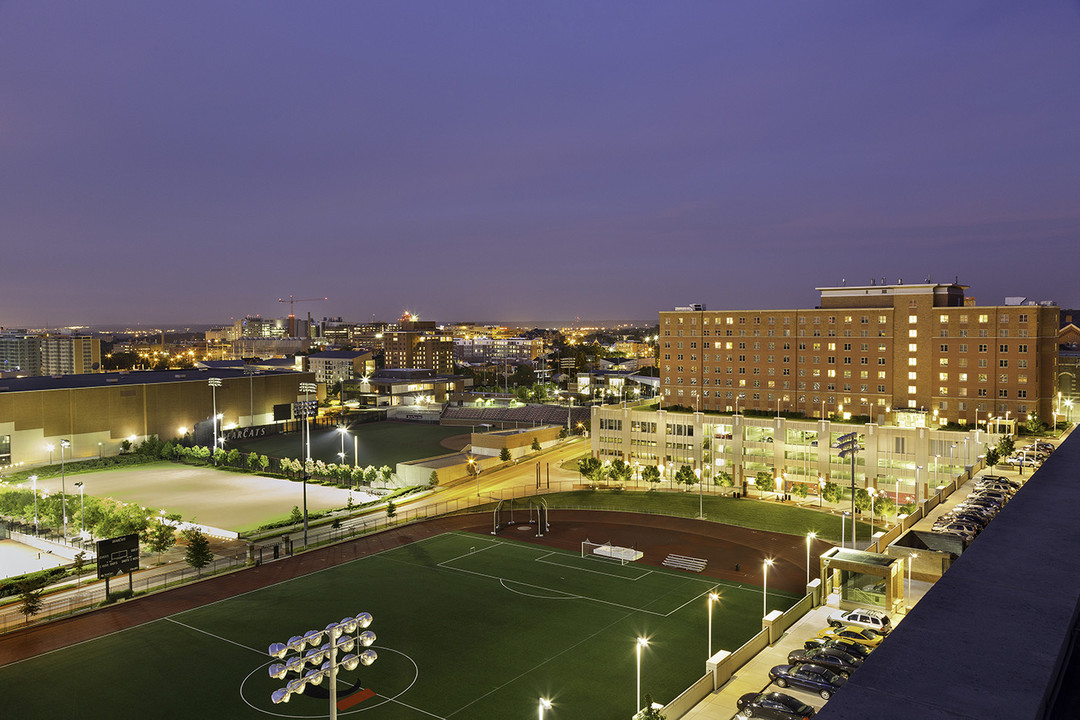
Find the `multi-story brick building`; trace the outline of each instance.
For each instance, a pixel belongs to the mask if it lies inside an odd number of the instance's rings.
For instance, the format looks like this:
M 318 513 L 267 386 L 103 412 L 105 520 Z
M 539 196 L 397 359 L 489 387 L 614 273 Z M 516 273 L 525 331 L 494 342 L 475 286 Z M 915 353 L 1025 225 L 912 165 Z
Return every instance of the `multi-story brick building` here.
M 741 408 L 799 412 L 816 418 L 835 413 L 874 417 L 897 410 L 916 410 L 943 422 L 973 423 L 991 416 L 1022 418 L 1033 412 L 1048 421 L 1056 394 L 1058 309 L 1052 305 L 977 306 L 963 294 L 967 287 L 959 284 L 906 284 L 820 287 L 821 305 L 814 309 L 708 311 L 701 305 L 660 312 L 660 365 L 663 402 L 696 410 L 731 411 Z
M 404 321 L 387 329 L 382 338 L 386 368 L 421 369 L 429 369 L 441 373 L 452 373 L 454 366 L 454 345 L 452 336 L 440 333 L 434 322 Z

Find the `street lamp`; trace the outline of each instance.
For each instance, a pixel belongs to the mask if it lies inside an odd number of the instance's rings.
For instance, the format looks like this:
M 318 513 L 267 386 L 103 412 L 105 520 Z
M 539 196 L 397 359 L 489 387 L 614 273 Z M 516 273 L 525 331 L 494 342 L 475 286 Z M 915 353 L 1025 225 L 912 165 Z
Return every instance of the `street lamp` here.
M 544 716 L 544 711 L 547 709 L 551 709 L 552 703 L 548 699 L 541 697 L 539 700 L 539 720 L 543 720 Z
M 819 508 L 823 507 L 823 493 L 826 482 L 820 474 L 818 478 L 819 494 Z
M 767 608 L 767 576 L 768 568 L 773 565 L 773 560 L 770 558 L 765 558 L 763 562 L 763 617 L 767 616 L 768 613 Z
M 80 500 L 80 536 L 84 531 L 84 481 L 75 482 L 75 486 L 79 488 Z
M 909 610 L 912 606 L 910 603 L 912 579 L 912 561 L 919 555 L 915 552 L 911 552 L 909 555 L 908 564 L 908 583 L 907 596 L 909 603 L 907 606 Z
M 476 484 L 477 488 L 476 492 L 478 497 L 480 496 L 480 486 L 479 482 L 480 468 L 476 462 L 475 458 L 470 457 L 468 460 L 468 464 L 471 468 L 474 475 L 476 479 Z
M 915 484 L 914 501 L 916 505 L 919 503 L 920 494 L 919 475 L 921 470 L 925 468 L 922 466 L 915 465 Z
M 38 504 L 37 483 L 38 477 L 36 474 L 29 477 L 33 484 L 34 502 L 34 518 L 35 536 L 38 532 Z
M 218 418 L 216 410 L 216 389 L 221 386 L 222 380 L 216 377 L 208 378 L 208 383 L 212 390 L 213 412 L 212 418 L 213 426 L 213 445 L 215 452 L 218 446 L 218 437 L 217 424 Z
M 648 640 L 644 637 L 638 637 L 636 643 L 636 648 L 637 688 L 635 701 L 636 707 L 635 714 L 641 710 L 641 663 L 642 649 L 648 645 Z
M 291 652 L 297 653 L 282 663 L 272 663 L 269 668 L 271 678 L 282 679 L 290 672 L 295 672 L 298 676 L 287 683 L 285 687 L 274 691 L 270 697 L 275 704 L 289 701 L 292 694 L 303 695 L 308 684 L 320 685 L 324 678 L 329 680 L 330 720 L 337 720 L 337 674 L 342 667 L 349 671 L 355 670 L 359 665 L 369 666 L 378 658 L 377 653 L 369 648 L 376 641 L 375 633 L 366 629 L 372 621 L 371 614 L 364 612 L 354 618 L 346 617 L 339 623 L 331 623 L 323 630 L 311 630 L 302 635 L 293 637 L 286 643 L 272 643 L 267 651 L 271 657 L 281 659 Z M 358 654 L 351 654 L 354 647 L 358 650 L 362 647 L 367 648 Z M 339 661 L 338 651 L 346 653 Z M 322 643 L 324 633 L 329 641 Z
M 66 541 L 67 537 L 66 524 L 67 526 L 66 501 L 66 482 L 64 450 L 70 448 L 71 444 L 69 440 L 65 439 L 60 439 L 60 446 L 62 473 L 62 502 L 63 524 L 63 535 Z
M 338 428 L 340 436 L 341 442 L 341 451 L 339 454 L 342 459 L 342 464 L 344 464 L 345 452 L 345 438 L 348 434 L 348 430 L 346 426 L 342 426 Z
M 708 615 L 708 639 L 707 646 L 708 654 L 707 659 L 712 657 L 712 626 L 713 604 L 719 600 L 719 595 L 715 588 L 708 593 L 707 599 Z
M 704 519 L 703 510 L 703 501 L 701 475 L 701 469 L 695 467 L 694 472 L 699 488 L 699 514 L 698 519 Z
M 816 537 L 816 533 L 812 531 L 807 534 L 806 542 L 807 552 L 806 575 L 806 584 L 809 585 L 810 579 L 810 561 L 811 543 Z

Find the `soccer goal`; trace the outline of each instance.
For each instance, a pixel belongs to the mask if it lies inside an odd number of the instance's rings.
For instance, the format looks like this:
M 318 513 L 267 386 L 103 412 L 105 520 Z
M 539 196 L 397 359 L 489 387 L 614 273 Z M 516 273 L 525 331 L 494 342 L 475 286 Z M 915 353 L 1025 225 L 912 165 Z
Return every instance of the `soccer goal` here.
M 643 557 L 643 553 L 635 549 L 611 544 L 610 542 L 604 543 L 597 543 L 587 540 L 582 542 L 582 558 L 586 558 L 597 557 L 616 561 L 623 565 L 629 562 L 637 561 Z

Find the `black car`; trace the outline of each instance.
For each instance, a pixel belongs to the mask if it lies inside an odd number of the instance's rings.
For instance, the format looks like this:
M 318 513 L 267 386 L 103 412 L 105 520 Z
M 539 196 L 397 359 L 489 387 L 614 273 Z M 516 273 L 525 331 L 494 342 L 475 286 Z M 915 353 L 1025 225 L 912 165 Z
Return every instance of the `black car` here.
M 793 686 L 817 693 L 824 699 L 828 700 L 836 690 L 840 689 L 845 684 L 846 679 L 821 666 L 812 664 L 803 664 L 799 665 L 779 665 L 772 668 L 769 673 L 770 679 L 782 688 Z
M 806 650 L 821 648 L 831 648 L 840 650 L 859 659 L 864 659 L 870 655 L 871 648 L 861 644 L 840 639 L 824 639 L 815 637 L 808 640 L 803 644 Z
M 828 669 L 845 678 L 862 664 L 863 660 L 837 648 L 816 648 L 814 649 L 799 649 L 791 651 L 788 655 L 788 663 L 793 664 L 803 664 L 807 663 L 819 665 Z
M 737 701 L 737 706 L 740 712 L 744 717 L 754 717 L 778 720 L 805 720 L 814 716 L 815 710 L 798 699 L 784 693 L 773 692 L 769 693 L 750 693 L 742 695 Z

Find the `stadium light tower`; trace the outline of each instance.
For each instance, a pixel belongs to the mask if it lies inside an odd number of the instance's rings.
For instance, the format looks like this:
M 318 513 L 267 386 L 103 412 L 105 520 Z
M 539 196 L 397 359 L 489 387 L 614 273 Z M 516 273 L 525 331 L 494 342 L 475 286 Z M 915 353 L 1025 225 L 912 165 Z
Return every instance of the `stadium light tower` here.
M 375 633 L 366 629 L 372 621 L 372 616 L 365 612 L 354 617 L 346 617 L 339 623 L 331 623 L 323 630 L 311 630 L 300 636 L 294 636 L 286 643 L 274 643 L 269 646 L 269 656 L 281 659 L 293 651 L 297 654 L 285 659 L 285 663 L 272 663 L 269 668 L 271 678 L 282 679 L 291 672 L 295 672 L 297 677 L 287 682 L 286 686 L 272 692 L 271 699 L 276 704 L 288 702 L 292 694 L 303 694 L 309 684 L 319 686 L 324 679 L 329 679 L 330 719 L 337 720 L 337 675 L 340 667 L 352 672 L 360 665 L 369 666 L 377 659 L 377 653 L 368 647 L 376 641 Z M 353 648 L 368 648 L 357 655 L 352 653 Z M 346 653 L 339 661 L 338 651 Z M 329 642 L 322 643 L 324 632 Z
M 541 697 L 539 700 L 539 720 L 543 720 L 544 716 L 544 711 L 547 709 L 551 709 L 552 705 L 551 701 L 546 698 Z
M 306 452 L 302 477 L 303 509 L 303 537 L 305 550 L 308 543 L 308 517 L 306 489 L 306 485 L 308 478 L 308 463 L 311 459 L 310 452 L 310 425 L 308 421 L 308 416 L 310 408 L 310 402 L 308 398 L 311 393 L 315 392 L 317 387 L 315 383 L 301 382 L 298 389 L 305 394 L 305 401 L 303 413 L 303 424 L 301 428 L 301 439 L 304 443 L 304 428 L 307 428 Z

